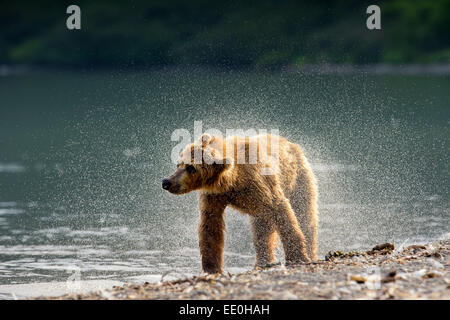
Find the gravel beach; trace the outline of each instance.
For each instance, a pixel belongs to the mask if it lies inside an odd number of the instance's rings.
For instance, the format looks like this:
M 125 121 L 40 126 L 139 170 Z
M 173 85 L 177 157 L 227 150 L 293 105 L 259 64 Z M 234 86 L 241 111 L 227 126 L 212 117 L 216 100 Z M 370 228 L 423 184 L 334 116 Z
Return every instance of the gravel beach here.
M 433 243 L 396 248 L 394 244 L 389 243 L 381 244 L 366 252 L 331 252 L 326 255 L 325 259 L 317 262 L 286 267 L 282 265 L 237 274 L 207 275 L 169 281 L 161 281 L 157 283 L 129 284 L 87 294 L 74 294 L 57 297 L 42 297 L 38 299 L 87 299 L 91 300 L 106 299 L 284 299 L 450 299 L 450 277 L 449 266 L 450 238 Z

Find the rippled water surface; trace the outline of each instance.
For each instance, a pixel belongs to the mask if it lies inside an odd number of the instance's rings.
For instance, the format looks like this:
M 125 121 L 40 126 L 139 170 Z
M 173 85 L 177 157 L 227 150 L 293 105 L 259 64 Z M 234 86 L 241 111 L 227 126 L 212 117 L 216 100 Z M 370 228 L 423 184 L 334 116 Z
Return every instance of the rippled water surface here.
M 322 257 L 330 250 L 366 249 L 382 242 L 419 242 L 437 239 L 449 234 L 449 142 L 450 78 L 446 76 L 340 75 L 309 75 L 290 73 L 265 74 L 195 70 L 168 70 L 162 71 L 108 73 L 34 72 L 0 77 L 0 284 L 64 281 L 78 272 L 82 280 L 101 279 L 124 280 L 145 275 L 160 275 L 168 272 L 180 274 L 199 273 L 200 264 L 196 229 L 198 214 L 196 194 L 175 197 L 160 189 L 160 180 L 175 168 L 170 159 L 171 150 L 178 143 L 170 140 L 173 129 L 186 128 L 193 136 L 194 121 L 203 121 L 203 129 L 279 129 L 280 134 L 303 146 L 319 181 L 320 209 L 319 252 Z M 228 209 L 225 269 L 234 272 L 252 267 L 254 257 L 247 217 Z

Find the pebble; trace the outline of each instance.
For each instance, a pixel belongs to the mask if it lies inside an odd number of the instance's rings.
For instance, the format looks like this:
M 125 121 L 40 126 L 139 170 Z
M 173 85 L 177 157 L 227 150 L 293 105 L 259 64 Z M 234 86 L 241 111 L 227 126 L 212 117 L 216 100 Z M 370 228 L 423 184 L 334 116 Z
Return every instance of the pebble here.
M 393 244 L 387 243 L 374 247 L 371 251 L 346 253 L 342 252 L 327 255 L 329 260 L 314 264 L 291 267 L 278 266 L 260 271 L 250 271 L 233 275 L 202 275 L 159 283 L 132 284 L 83 295 L 71 294 L 59 297 L 42 297 L 38 299 L 108 299 L 257 299 L 423 299 L 439 299 L 450 300 L 450 270 L 449 265 L 450 239 L 446 239 L 429 246 L 416 245 L 393 253 Z M 436 260 L 437 255 L 442 263 Z

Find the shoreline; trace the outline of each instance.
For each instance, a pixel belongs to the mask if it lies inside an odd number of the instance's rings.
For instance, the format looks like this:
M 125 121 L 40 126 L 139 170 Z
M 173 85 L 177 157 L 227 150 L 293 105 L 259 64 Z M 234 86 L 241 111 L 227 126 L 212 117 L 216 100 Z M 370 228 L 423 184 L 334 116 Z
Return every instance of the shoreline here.
M 413 245 L 403 248 L 396 248 L 394 244 L 388 243 L 375 246 L 372 250 L 361 252 L 352 251 L 346 253 L 339 251 L 328 253 L 325 260 L 288 267 L 282 265 L 265 269 L 253 270 L 237 274 L 209 275 L 197 276 L 155 283 L 126 284 L 109 289 L 80 294 L 68 294 L 56 297 L 40 297 L 35 299 L 66 300 L 119 300 L 142 299 L 182 300 L 187 299 L 265 300 L 332 299 L 439 299 L 450 300 L 450 238 L 422 245 Z
M 422 75 L 447 76 L 450 75 L 450 63 L 421 63 L 399 64 L 380 63 L 366 64 L 336 63 L 326 63 L 295 65 L 291 64 L 275 69 L 235 68 L 231 68 L 203 65 L 170 65 L 146 67 L 120 67 L 116 68 L 112 67 L 104 67 L 92 68 L 90 67 L 50 66 L 26 64 L 16 65 L 0 64 L 0 78 L 17 75 L 28 74 L 43 72 L 80 72 L 84 74 L 90 72 L 121 72 L 125 73 L 130 72 L 164 72 L 175 73 L 179 71 L 207 72 L 216 74 L 232 72 L 266 73 L 271 74 L 277 73 L 313 75 L 399 75 L 407 76 Z

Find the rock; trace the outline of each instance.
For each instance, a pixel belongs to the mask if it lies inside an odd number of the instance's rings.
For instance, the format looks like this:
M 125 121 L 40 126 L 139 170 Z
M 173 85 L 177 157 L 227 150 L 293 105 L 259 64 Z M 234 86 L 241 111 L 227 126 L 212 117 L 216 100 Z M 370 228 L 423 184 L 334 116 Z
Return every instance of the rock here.
M 442 277 L 443 275 L 444 274 L 440 272 L 435 270 L 431 270 L 433 271 L 430 271 L 423 275 L 423 278 L 433 278 Z
M 408 274 L 406 273 L 398 273 L 397 275 L 396 273 L 395 280 L 400 280 L 407 281 L 408 279 Z
M 427 245 L 425 250 L 419 245 L 411 250 L 404 250 L 391 255 L 393 244 L 383 244 L 372 248 L 373 253 L 362 252 L 358 253 L 337 251 L 327 254 L 328 260 L 287 268 L 283 266 L 259 271 L 249 271 L 231 276 L 204 275 L 178 279 L 159 283 L 127 284 L 108 290 L 77 295 L 73 294 L 59 297 L 42 297 L 38 299 L 131 299 L 237 299 L 245 300 L 272 299 L 412 299 L 439 299 L 450 300 L 450 239 L 434 243 L 434 246 Z M 433 254 L 440 255 L 442 260 L 427 256 Z
M 373 247 L 372 251 L 379 251 L 386 250 L 393 251 L 395 249 L 395 245 L 392 243 L 383 243 L 385 244 L 380 244 Z
M 367 280 L 367 278 L 363 276 L 359 275 L 350 275 L 350 279 L 358 283 L 365 283 Z
M 382 279 L 381 280 L 382 283 L 386 283 L 395 281 L 397 273 L 397 271 L 395 270 L 391 270 L 391 271 L 384 275 Z
M 427 248 L 423 245 L 411 245 L 406 249 L 411 250 L 424 250 Z
M 412 276 L 415 277 L 423 277 L 427 272 L 427 270 L 426 269 L 422 269 L 417 271 L 416 271 L 412 273 Z
M 380 254 L 384 255 L 385 254 L 389 254 L 393 252 L 395 248 L 395 245 L 392 243 L 384 243 L 382 244 L 376 245 L 376 246 L 372 248 L 372 250 L 367 251 L 366 254 L 371 255 L 376 255 Z

